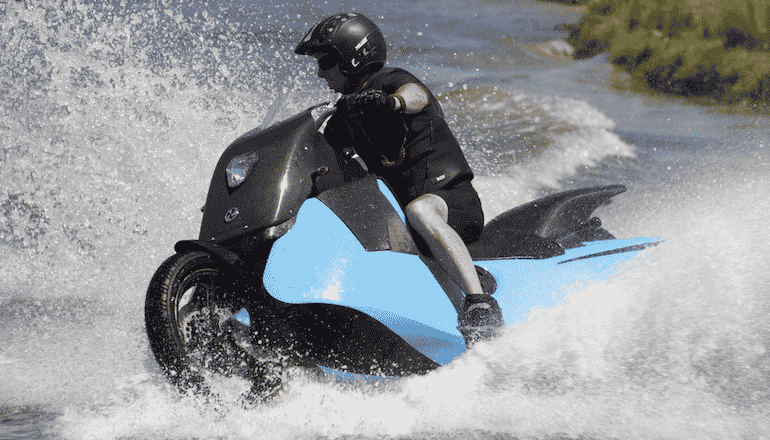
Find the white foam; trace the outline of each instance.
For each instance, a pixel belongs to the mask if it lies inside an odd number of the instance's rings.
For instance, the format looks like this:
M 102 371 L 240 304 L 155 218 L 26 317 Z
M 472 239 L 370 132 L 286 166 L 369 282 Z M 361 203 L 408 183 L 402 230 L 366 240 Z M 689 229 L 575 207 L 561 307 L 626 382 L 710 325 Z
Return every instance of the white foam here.
M 499 107 L 508 109 L 511 118 L 529 118 L 535 123 L 523 132 L 537 132 L 548 140 L 533 142 L 532 149 L 538 144 L 539 151 L 533 151 L 532 157 L 526 160 L 518 160 L 508 167 L 504 176 L 478 176 L 474 181 L 474 185 L 480 193 L 484 206 L 486 218 L 490 219 L 508 209 L 541 196 L 544 190 L 551 191 L 561 189 L 567 181 L 580 174 L 583 170 L 596 167 L 609 158 L 636 158 L 636 147 L 627 143 L 611 130 L 615 124 L 613 120 L 584 101 L 552 95 L 541 96 L 519 91 L 509 91 L 508 98 L 491 104 L 481 103 L 478 107 L 486 111 L 499 110 Z

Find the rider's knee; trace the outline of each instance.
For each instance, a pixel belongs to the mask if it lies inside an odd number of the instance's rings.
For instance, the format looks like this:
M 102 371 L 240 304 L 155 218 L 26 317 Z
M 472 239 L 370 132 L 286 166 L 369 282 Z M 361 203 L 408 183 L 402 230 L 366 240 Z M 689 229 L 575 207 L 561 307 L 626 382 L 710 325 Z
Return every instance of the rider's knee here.
M 406 215 L 411 224 L 419 229 L 423 229 L 432 235 L 436 233 L 438 229 L 445 225 L 447 220 L 447 210 L 446 203 L 439 196 L 431 194 L 426 194 L 408 204 L 405 209 Z
M 442 207 L 440 203 L 444 201 L 438 196 L 431 194 L 426 194 L 419 197 L 408 204 L 405 210 L 407 215 L 412 221 L 417 220 L 421 223 L 429 223 L 437 220 L 441 218 Z

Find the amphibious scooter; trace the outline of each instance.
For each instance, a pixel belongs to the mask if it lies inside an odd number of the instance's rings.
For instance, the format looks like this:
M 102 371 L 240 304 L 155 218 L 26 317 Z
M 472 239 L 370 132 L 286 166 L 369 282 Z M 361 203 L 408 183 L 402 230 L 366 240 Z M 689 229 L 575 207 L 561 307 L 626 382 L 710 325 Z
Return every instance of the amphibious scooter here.
M 260 127 L 236 139 L 222 154 L 211 180 L 198 239 L 177 242 L 174 254 L 159 267 L 148 286 L 145 312 L 146 328 L 153 353 L 168 378 L 182 389 L 205 390 L 208 373 L 242 376 L 253 381 L 256 394 L 270 394 L 280 387 L 281 372 L 287 367 L 299 367 L 330 375 L 401 376 L 426 373 L 447 364 L 467 350 L 465 342 L 456 326 L 464 295 L 409 233 L 404 216 L 386 184 L 368 172 L 352 150 L 335 151 L 320 132 L 329 112 L 316 106 L 273 125 Z M 660 241 L 648 238 L 617 239 L 591 214 L 626 188 L 619 184 L 554 193 L 508 211 L 487 222 L 480 240 L 468 246 L 485 290 L 498 300 L 507 324 L 526 319 L 533 307 L 555 305 L 573 285 L 607 278 L 638 252 Z

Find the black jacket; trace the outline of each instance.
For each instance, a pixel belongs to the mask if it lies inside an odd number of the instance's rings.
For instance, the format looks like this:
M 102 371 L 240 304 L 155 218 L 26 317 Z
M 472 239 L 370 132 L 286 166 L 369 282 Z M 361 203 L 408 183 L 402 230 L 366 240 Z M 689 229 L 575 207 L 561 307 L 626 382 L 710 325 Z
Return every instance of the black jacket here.
M 353 147 L 362 158 L 371 172 L 383 178 L 395 192 L 400 204 L 404 206 L 421 195 L 473 178 L 473 174 L 457 141 L 445 121 L 443 111 L 437 99 L 415 76 L 400 68 L 382 68 L 371 75 L 358 92 L 376 89 L 390 95 L 407 83 L 415 83 L 425 88 L 429 97 L 429 104 L 417 114 L 407 114 L 392 112 L 375 114 L 338 112 L 328 121 L 325 135 L 332 146 L 339 148 Z

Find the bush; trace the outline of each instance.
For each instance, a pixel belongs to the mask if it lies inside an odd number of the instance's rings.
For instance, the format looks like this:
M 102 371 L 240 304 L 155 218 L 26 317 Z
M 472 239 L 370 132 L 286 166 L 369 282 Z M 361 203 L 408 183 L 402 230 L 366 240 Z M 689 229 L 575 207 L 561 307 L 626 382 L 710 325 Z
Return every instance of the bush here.
M 578 24 L 569 26 L 570 34 L 568 40 L 575 48 L 575 58 L 589 58 L 605 51 L 611 53 L 611 60 L 656 89 L 691 96 L 711 96 L 730 101 L 746 99 L 770 102 L 770 5 L 767 0 L 586 0 L 587 12 Z

